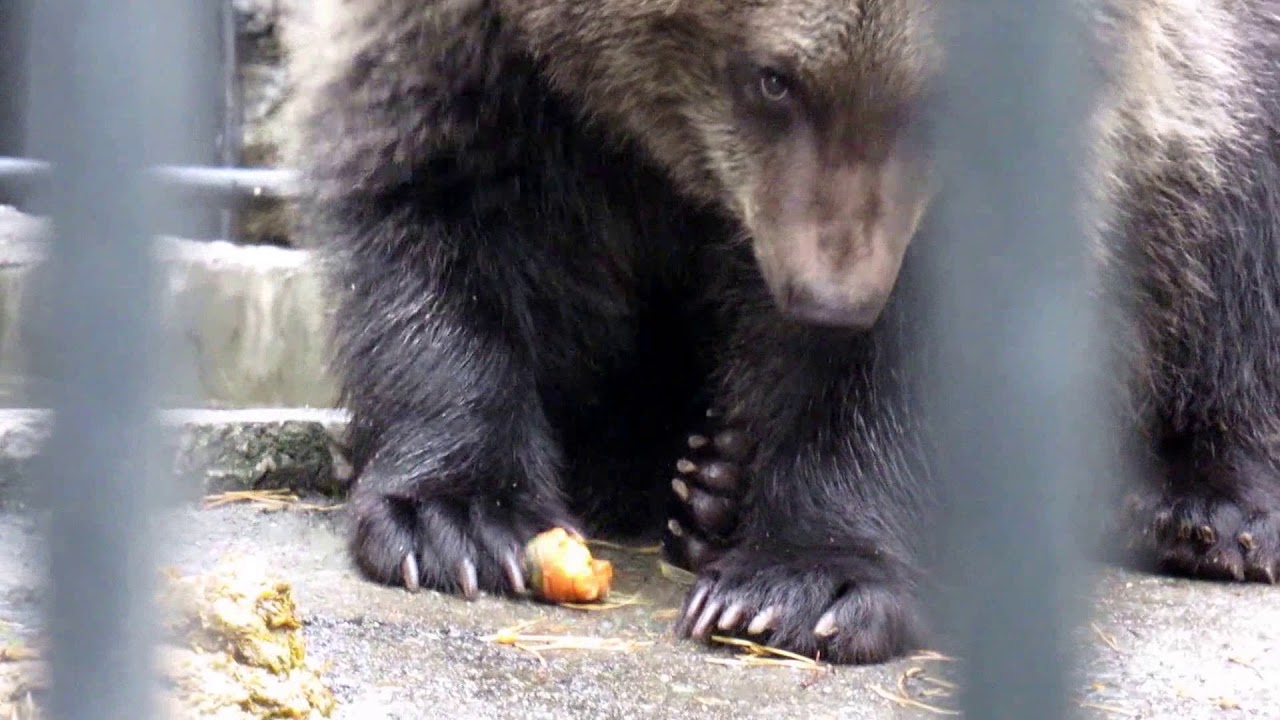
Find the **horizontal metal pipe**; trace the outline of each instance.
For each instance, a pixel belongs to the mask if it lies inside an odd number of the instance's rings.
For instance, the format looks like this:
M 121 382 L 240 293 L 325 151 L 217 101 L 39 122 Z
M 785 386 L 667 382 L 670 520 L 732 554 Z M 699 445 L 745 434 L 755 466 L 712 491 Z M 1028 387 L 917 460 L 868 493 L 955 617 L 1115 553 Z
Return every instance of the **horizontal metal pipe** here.
M 217 204 L 233 204 L 256 198 L 292 198 L 296 192 L 296 173 L 286 169 L 264 168 L 226 168 L 202 166 L 158 166 L 151 171 L 162 184 L 179 193 Z M 46 162 L 22 158 L 0 157 L 0 187 L 27 191 L 48 179 L 51 167 Z
M 20 158 L 0 157 L 0 188 L 10 188 L 25 191 L 47 178 L 49 170 L 47 163 Z

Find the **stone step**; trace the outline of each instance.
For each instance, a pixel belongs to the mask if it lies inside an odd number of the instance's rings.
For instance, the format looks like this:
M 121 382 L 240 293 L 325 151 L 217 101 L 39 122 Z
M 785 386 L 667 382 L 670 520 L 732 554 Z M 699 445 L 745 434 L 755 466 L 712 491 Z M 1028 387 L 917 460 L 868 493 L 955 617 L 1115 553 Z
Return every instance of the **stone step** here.
M 332 495 L 340 492 L 351 475 L 342 446 L 342 434 L 347 424 L 347 414 L 341 410 L 293 408 L 249 408 L 241 409 L 181 409 L 161 411 L 162 470 L 172 471 L 173 487 L 182 500 L 205 494 L 237 490 L 281 488 Z M 32 462 L 50 434 L 52 413 L 35 409 L 0 409 L 0 505 L 30 502 Z
M 168 379 L 166 404 L 172 407 L 334 407 L 336 387 L 325 365 L 328 355 L 328 316 L 323 287 L 313 256 L 305 250 L 164 238 L 157 242 L 163 269 L 163 318 L 174 377 Z M 44 224 L 36 218 L 0 205 L 0 407 L 23 407 L 35 404 L 43 380 L 30 356 L 30 330 L 25 327 L 33 267 L 40 261 Z

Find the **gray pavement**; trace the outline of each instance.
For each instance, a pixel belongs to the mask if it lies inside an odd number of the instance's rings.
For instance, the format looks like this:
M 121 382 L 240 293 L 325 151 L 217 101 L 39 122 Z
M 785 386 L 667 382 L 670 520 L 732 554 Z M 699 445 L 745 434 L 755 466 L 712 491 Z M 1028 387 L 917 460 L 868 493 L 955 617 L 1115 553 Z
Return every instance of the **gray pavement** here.
M 683 589 L 657 572 L 654 555 L 611 550 L 597 551 L 615 562 L 616 592 L 638 595 L 641 604 L 591 612 L 483 597 L 473 603 L 424 591 L 416 595 L 363 582 L 347 565 L 340 530 L 343 513 L 267 512 L 245 505 L 207 510 L 186 509 L 173 514 L 171 526 L 177 535 L 165 559 L 188 572 L 208 569 L 225 556 L 252 556 L 266 561 L 293 585 L 307 622 L 304 635 L 310 653 L 330 666 L 326 675 L 341 703 L 338 718 L 863 718 L 942 717 L 937 711 L 904 706 L 881 695 L 897 695 L 900 680 L 910 697 L 943 708 L 955 702 L 941 681 L 951 676 L 950 661 L 911 659 L 868 668 L 843 668 L 817 672 L 789 668 L 724 666 L 711 661 L 735 656 L 730 649 L 708 649 L 672 639 L 669 616 Z M 1080 641 L 1087 660 L 1085 677 L 1076 683 L 1082 716 L 1104 718 L 1278 718 L 1280 707 L 1280 588 L 1208 584 L 1140 575 L 1108 569 L 1103 571 L 1095 627 L 1081 628 Z M 0 511 L 0 631 L 17 639 L 37 633 L 38 540 L 33 520 L 15 510 Z M 568 650 L 534 654 L 484 640 L 495 631 L 533 620 L 542 622 L 529 631 L 628 639 L 652 643 L 627 652 Z

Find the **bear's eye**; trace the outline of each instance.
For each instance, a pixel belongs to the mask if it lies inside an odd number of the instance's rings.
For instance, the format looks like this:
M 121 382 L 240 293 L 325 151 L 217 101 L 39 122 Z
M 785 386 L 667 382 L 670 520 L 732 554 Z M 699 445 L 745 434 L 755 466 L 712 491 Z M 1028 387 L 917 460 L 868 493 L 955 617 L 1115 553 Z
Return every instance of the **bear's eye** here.
M 790 90 L 790 84 L 787 79 L 777 72 L 769 69 L 765 69 L 760 72 L 759 81 L 759 92 L 764 99 L 771 102 L 778 102 L 786 98 Z

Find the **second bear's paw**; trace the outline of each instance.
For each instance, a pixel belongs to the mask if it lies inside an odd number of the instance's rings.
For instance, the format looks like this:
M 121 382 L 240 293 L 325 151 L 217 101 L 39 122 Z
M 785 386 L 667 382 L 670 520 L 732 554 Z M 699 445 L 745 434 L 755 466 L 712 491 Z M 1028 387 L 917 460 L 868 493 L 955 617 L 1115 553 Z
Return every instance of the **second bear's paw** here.
M 739 548 L 730 551 L 704 568 L 687 596 L 676 623 L 677 634 L 706 642 L 713 635 L 735 636 L 829 662 L 847 664 L 867 664 L 887 661 L 916 648 L 924 632 L 923 610 L 908 581 L 885 560 L 829 551 L 800 554 L 758 553 Z
M 1255 503 L 1242 503 L 1225 498 L 1194 494 L 1176 494 L 1156 489 L 1150 489 L 1131 494 L 1124 502 L 1120 527 L 1125 548 L 1139 563 L 1161 572 L 1206 579 L 1276 583 L 1280 576 L 1280 507 L 1261 507 Z
M 668 520 L 663 539 L 664 558 L 674 565 L 695 572 L 724 553 L 731 545 L 730 539 L 738 521 L 740 503 L 745 490 L 745 466 L 754 448 L 745 431 L 723 422 L 717 413 L 711 412 L 709 416 L 715 429 L 706 435 L 698 434 L 689 436 L 687 453 L 677 462 L 671 488 L 675 499 L 671 516 Z
M 497 594 L 527 595 L 529 586 L 522 563 L 525 544 L 539 532 L 558 526 L 580 534 L 569 514 L 556 508 L 543 508 L 522 498 L 492 498 L 411 500 L 401 497 L 371 494 L 353 497 L 352 508 L 353 517 L 352 552 L 358 566 L 367 576 L 385 584 L 400 585 L 412 591 L 427 588 L 474 598 L 482 591 Z

